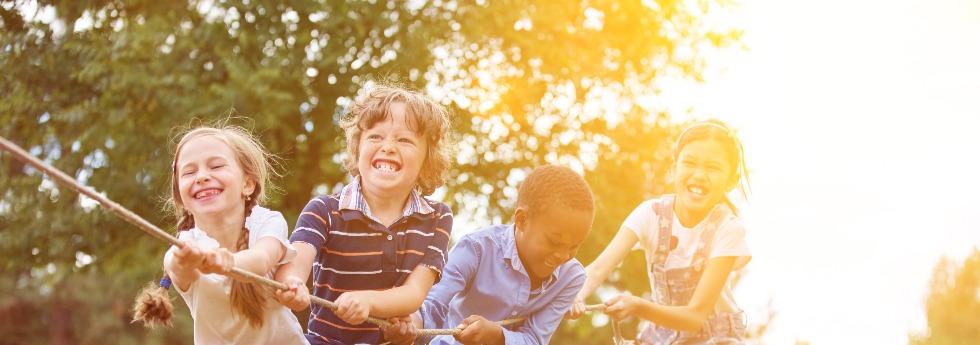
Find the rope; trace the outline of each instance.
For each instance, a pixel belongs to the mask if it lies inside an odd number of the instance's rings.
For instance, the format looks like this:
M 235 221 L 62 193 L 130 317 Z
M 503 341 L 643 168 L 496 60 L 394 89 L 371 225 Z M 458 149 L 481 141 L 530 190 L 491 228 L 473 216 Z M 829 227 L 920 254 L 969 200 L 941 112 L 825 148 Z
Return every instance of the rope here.
M 171 235 L 115 202 L 100 194 L 90 187 L 83 185 L 73 178 L 58 169 L 30 154 L 14 143 L 0 136 L 0 148 L 10 153 L 19 160 L 42 171 L 61 184 L 96 201 L 117 216 L 136 226 L 156 238 L 182 248 L 184 244 Z M 288 287 L 284 284 L 234 266 L 226 276 L 242 281 L 261 284 L 281 290 L 288 290 Z M 462 331 L 458 329 L 418 329 L 417 336 L 434 335 L 458 335 Z M 311 302 L 335 310 L 339 307 L 336 304 L 316 296 L 310 295 Z M 381 327 L 389 327 L 391 323 L 383 319 L 369 316 L 366 321 Z M 502 326 L 522 321 L 527 317 L 521 317 L 495 322 Z M 586 311 L 603 310 L 606 305 L 586 305 Z

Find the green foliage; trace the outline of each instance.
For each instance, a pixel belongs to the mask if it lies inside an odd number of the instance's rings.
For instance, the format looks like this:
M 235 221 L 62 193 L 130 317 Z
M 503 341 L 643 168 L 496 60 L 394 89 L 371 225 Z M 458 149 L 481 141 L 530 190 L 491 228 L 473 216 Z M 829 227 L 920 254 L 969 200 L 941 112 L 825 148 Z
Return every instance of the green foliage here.
M 970 255 L 960 265 L 947 258 L 941 259 L 934 269 L 933 277 L 930 283 L 930 292 L 926 302 L 926 313 L 928 329 L 923 333 L 910 335 L 910 344 L 932 345 L 937 344 L 975 344 L 980 337 L 980 330 L 977 326 L 977 320 L 980 320 L 980 250 L 974 248 Z
M 474 227 L 508 221 L 517 186 L 531 167 L 547 163 L 568 165 L 584 173 L 596 194 L 598 212 L 591 238 L 580 251 L 579 260 L 591 263 L 638 202 L 664 192 L 670 145 L 678 131 L 655 105 L 657 81 L 666 76 L 698 79 L 705 62 L 698 52 L 727 46 L 738 40 L 738 31 L 709 31 L 701 21 L 708 12 L 729 5 L 728 1 L 450 1 L 410 2 L 375 0 L 350 2 L 254 0 L 190 1 L 46 0 L 35 2 L 0 0 L 0 134 L 151 221 L 172 228 L 159 200 L 166 193 L 174 128 L 227 115 L 232 108 L 284 162 L 283 192 L 271 204 L 293 221 L 312 194 L 327 192 L 347 177 L 339 162 L 344 134 L 335 125 L 345 106 L 365 83 L 393 78 L 400 84 L 422 89 L 453 108 L 460 141 L 458 165 L 451 171 L 446 200 L 461 220 Z M 145 282 L 157 278 L 165 246 L 4 154 L 0 154 L 0 337 L 18 343 L 189 343 L 191 319 L 180 309 L 176 330 L 149 332 L 128 322 L 133 295 Z M 562 325 L 553 342 L 593 344 L 611 338 L 610 327 L 593 327 L 589 317 Z M 609 286 L 641 295 L 648 293 L 642 255 L 631 254 Z

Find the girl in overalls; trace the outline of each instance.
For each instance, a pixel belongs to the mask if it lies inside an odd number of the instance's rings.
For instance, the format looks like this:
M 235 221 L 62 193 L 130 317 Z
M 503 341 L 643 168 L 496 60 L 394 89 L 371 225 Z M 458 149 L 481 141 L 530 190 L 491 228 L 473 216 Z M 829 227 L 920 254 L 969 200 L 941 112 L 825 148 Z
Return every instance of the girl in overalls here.
M 744 267 L 752 257 L 744 238 L 744 228 L 727 193 L 738 186 L 745 196 L 746 174 L 742 148 L 739 141 L 725 124 L 719 121 L 704 121 L 689 126 L 680 134 L 674 154 L 673 176 L 676 193 L 643 202 L 630 214 L 612 241 L 596 260 L 586 268 L 588 279 L 568 314 L 572 318 L 577 318 L 585 312 L 584 302 L 622 261 L 631 248 L 638 247 L 645 251 L 652 290 L 652 301 L 625 293 L 607 300 L 605 312 L 617 321 L 631 315 L 652 322 L 638 337 L 637 342 L 643 344 L 739 344 L 743 342 L 746 328 L 744 314 L 734 301 L 731 289 L 731 273 Z

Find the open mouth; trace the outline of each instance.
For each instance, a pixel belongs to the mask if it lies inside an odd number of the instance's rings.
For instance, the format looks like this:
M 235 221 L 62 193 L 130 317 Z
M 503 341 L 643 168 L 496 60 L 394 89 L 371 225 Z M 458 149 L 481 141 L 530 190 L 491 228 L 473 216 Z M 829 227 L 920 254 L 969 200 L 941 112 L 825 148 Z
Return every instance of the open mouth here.
M 200 200 L 200 199 L 204 199 L 220 194 L 222 191 L 218 189 L 207 189 L 198 192 L 193 195 L 194 198 Z
M 397 163 L 392 161 L 386 160 L 377 160 L 373 162 L 373 167 L 377 170 L 384 172 L 395 172 L 400 170 L 401 166 Z
M 701 185 L 693 184 L 689 184 L 687 187 L 687 191 L 693 194 L 693 195 L 700 196 L 702 197 L 707 195 L 709 191 L 709 189 L 708 188 Z

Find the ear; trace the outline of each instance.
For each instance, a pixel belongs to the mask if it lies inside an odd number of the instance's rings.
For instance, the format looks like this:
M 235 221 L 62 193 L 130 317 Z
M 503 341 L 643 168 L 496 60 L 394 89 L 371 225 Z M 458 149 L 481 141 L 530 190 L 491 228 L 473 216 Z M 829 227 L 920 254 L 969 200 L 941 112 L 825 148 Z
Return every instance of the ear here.
M 515 212 L 514 221 L 515 226 L 517 230 L 522 232 L 525 231 L 527 223 L 527 212 L 523 207 L 518 207 Z
M 740 179 L 740 175 L 737 173 L 732 173 L 725 186 L 726 193 L 731 191 L 735 189 L 736 185 L 737 186 Z
M 255 190 L 255 183 L 253 179 L 251 178 L 246 177 L 245 182 L 243 188 L 243 197 L 246 196 L 250 196 Z

